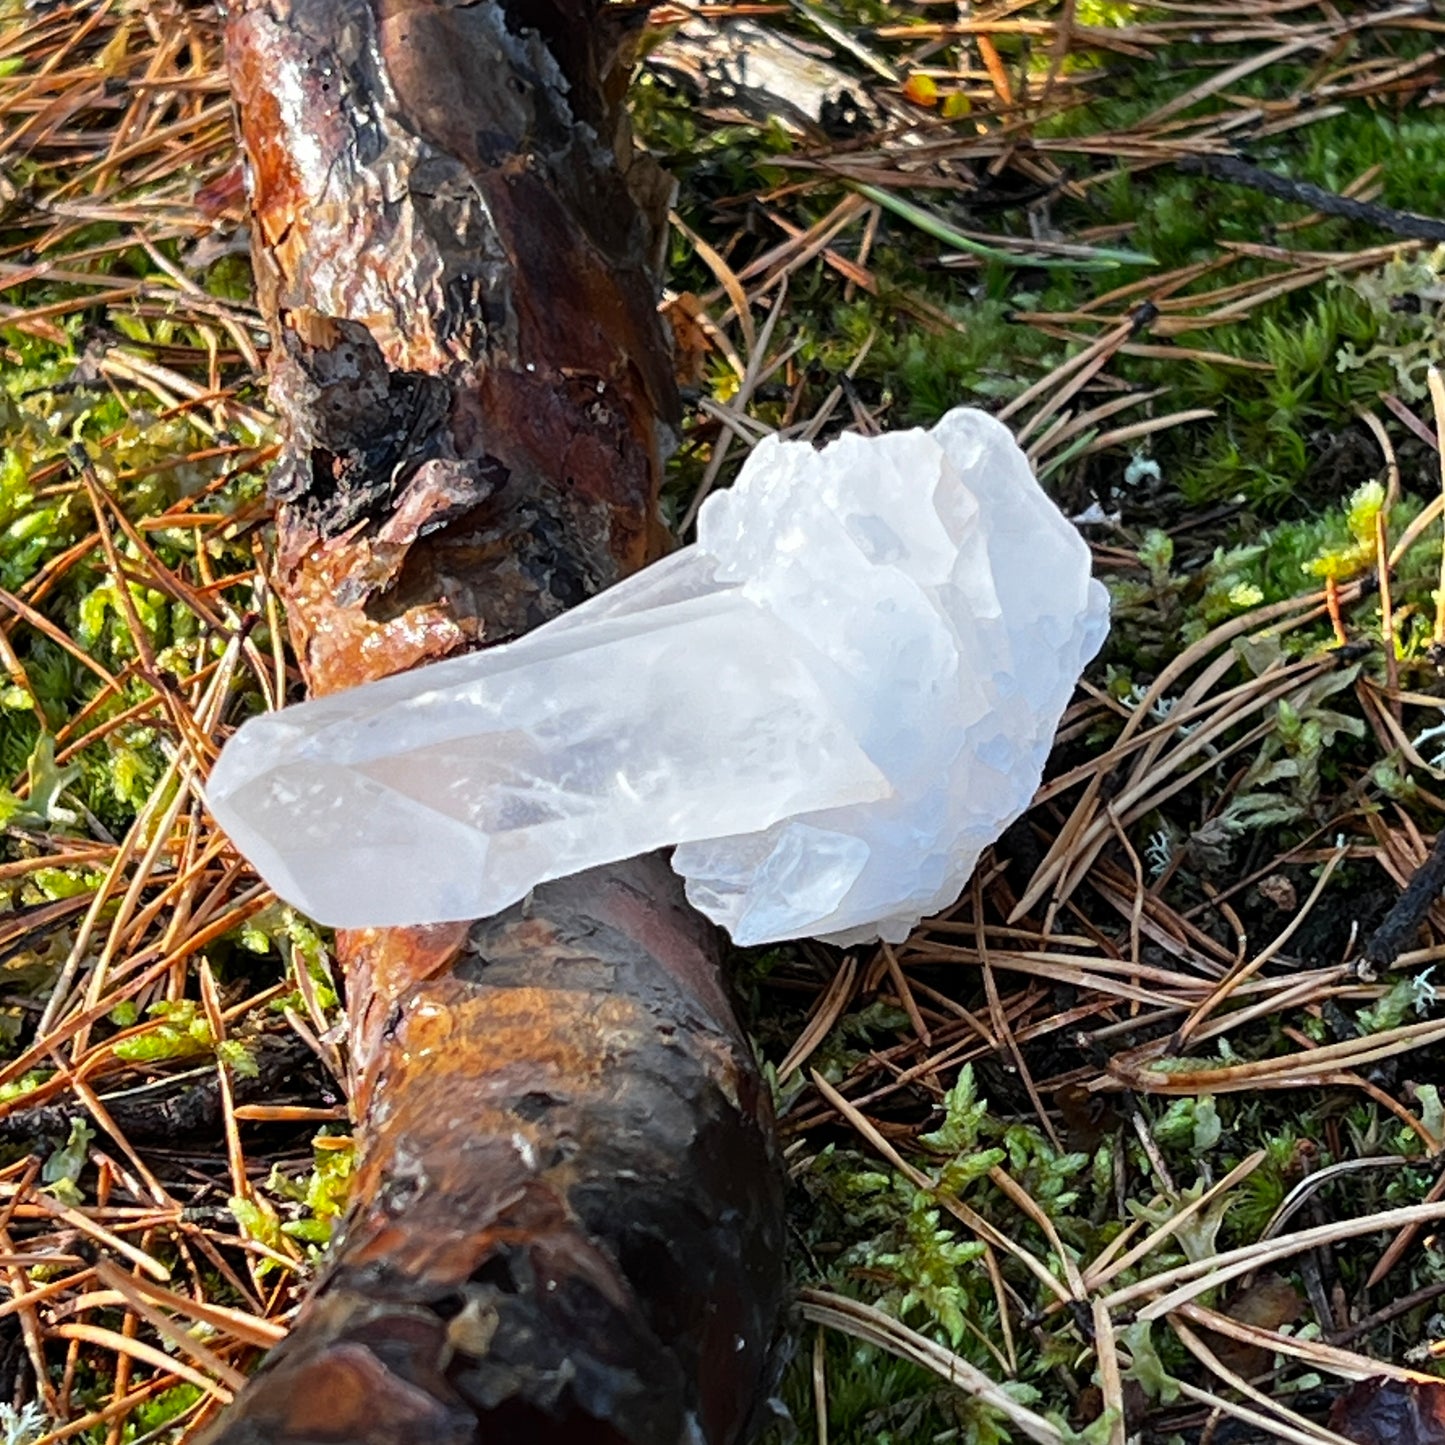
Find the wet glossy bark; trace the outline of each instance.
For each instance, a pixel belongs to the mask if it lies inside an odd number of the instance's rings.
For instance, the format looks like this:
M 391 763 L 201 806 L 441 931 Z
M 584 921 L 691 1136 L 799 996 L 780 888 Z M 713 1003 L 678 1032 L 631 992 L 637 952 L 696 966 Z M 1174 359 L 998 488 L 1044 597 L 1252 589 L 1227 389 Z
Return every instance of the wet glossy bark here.
M 288 437 L 278 476 L 278 578 L 309 687 L 323 693 L 526 630 L 648 560 L 661 544 L 653 519 L 662 455 L 677 403 L 654 301 L 667 186 L 633 149 L 621 103 L 637 10 L 573 0 L 453 5 L 382 0 L 273 0 L 235 12 L 227 50 L 252 177 L 258 285 L 273 332 L 272 396 Z M 648 858 L 544 886 L 506 915 L 469 925 L 343 934 L 362 1166 L 345 1232 L 295 1327 L 211 1437 L 224 1442 L 728 1442 L 746 1439 L 763 1393 L 782 1292 L 781 1191 L 765 1092 L 720 983 L 716 935 L 690 912 L 665 861 Z

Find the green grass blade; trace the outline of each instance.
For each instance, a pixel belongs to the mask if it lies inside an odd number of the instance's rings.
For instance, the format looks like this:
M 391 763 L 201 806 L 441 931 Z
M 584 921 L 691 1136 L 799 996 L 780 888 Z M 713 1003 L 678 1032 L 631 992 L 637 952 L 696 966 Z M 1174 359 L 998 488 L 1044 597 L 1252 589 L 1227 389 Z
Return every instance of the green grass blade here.
M 1038 256 L 1012 253 L 972 239 L 954 228 L 933 212 L 908 201 L 888 190 L 865 183 L 853 182 L 855 190 L 937 240 L 965 252 L 1008 265 L 1077 271 L 1109 271 L 1127 265 L 1157 265 L 1155 258 L 1144 253 L 1126 249 L 1099 248 L 1088 258 Z

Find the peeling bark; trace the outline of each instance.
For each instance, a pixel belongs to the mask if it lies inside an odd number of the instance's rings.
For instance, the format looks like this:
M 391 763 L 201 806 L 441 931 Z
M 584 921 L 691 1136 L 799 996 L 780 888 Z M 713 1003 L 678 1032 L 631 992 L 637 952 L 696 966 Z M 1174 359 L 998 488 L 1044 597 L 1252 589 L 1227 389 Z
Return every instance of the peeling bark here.
M 227 51 L 252 177 L 258 290 L 273 332 L 272 397 L 288 439 L 278 474 L 278 577 L 309 688 L 318 695 L 523 632 L 651 559 L 663 545 L 654 517 L 662 455 L 678 406 L 655 302 L 668 187 L 654 165 L 634 152 L 621 102 L 640 10 L 588 0 L 255 0 L 231 17 Z M 601 1442 L 631 1445 L 715 1445 L 747 1439 L 765 1386 L 782 1293 L 782 1195 L 767 1097 L 720 982 L 716 934 L 686 908 L 677 878 L 651 857 L 548 884 L 502 916 L 472 924 L 342 934 L 362 1165 L 344 1233 L 294 1329 L 213 1432 L 212 1442 Z

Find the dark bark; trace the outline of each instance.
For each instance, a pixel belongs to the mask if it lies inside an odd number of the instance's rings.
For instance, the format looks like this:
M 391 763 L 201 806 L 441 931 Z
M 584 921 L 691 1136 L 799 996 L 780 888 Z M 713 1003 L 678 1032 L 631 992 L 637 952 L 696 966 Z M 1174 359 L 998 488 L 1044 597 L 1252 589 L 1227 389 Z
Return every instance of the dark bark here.
M 319 694 L 525 631 L 657 555 L 656 490 L 676 396 L 655 305 L 666 188 L 652 164 L 634 155 L 621 103 L 639 10 L 581 0 L 401 4 L 401 0 L 276 0 L 246 5 L 230 22 L 228 56 L 252 173 L 258 283 L 273 333 L 272 394 L 289 442 L 278 476 L 278 574 L 309 688 Z M 468 925 L 342 934 L 362 1167 L 344 1233 L 295 1327 L 210 1437 L 222 1442 L 625 1442 L 636 1445 L 743 1441 L 765 1390 L 782 1295 L 781 1188 L 766 1093 L 721 985 L 716 934 L 687 910 L 672 870 L 654 857 L 549 884 L 500 917 Z

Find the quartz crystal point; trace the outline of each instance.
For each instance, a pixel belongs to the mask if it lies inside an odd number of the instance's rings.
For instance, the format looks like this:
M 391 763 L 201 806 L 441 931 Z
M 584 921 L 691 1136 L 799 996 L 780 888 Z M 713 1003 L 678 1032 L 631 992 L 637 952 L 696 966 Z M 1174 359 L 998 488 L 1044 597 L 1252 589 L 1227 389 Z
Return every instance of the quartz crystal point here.
M 537 883 L 671 844 L 691 902 L 743 944 L 814 935 L 841 942 L 903 938 L 916 921 L 955 901 L 982 851 L 1028 805 L 1073 686 L 1107 630 L 1107 599 L 1082 540 L 1042 491 L 1008 430 L 984 413 L 958 408 L 931 430 L 839 439 L 821 451 L 806 443 L 766 440 L 752 453 L 733 488 L 710 498 L 699 513 L 698 541 L 519 639 L 249 720 L 225 748 L 207 787 L 215 817 L 281 897 L 324 923 L 341 927 L 408 925 L 488 916 L 519 900 Z

